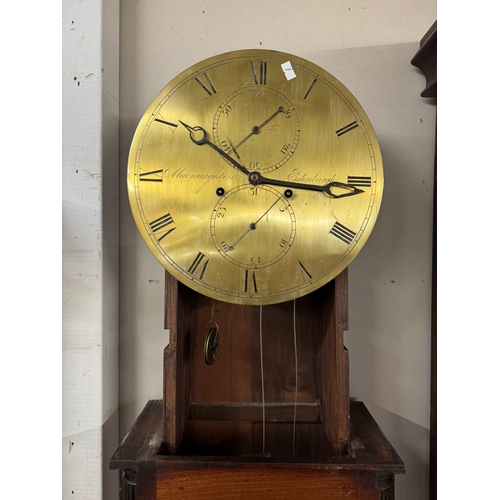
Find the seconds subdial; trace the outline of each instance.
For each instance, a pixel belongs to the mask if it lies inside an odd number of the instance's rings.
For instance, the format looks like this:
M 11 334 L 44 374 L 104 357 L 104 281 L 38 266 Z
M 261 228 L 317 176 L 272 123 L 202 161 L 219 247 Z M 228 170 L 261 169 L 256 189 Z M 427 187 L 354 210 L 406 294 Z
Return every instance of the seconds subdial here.
M 279 92 L 271 88 L 249 86 L 238 90 L 229 95 L 219 106 L 214 117 L 213 132 L 215 143 L 228 154 L 238 160 L 250 170 L 263 173 L 275 170 L 282 166 L 295 153 L 300 137 L 300 130 L 298 114 L 291 101 Z
M 296 221 L 294 212 L 288 200 L 275 189 L 269 186 L 256 187 L 246 184 L 223 194 L 214 208 L 211 219 L 211 233 L 214 244 L 221 255 L 237 266 L 249 269 L 257 269 L 270 266 L 279 261 L 289 250 L 295 238 L 296 228 Z

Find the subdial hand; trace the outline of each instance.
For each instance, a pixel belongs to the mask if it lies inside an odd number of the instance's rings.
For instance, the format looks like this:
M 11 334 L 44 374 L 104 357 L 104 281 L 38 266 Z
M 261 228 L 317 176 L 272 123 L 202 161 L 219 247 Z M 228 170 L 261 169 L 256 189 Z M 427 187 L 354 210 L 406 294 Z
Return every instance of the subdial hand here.
M 263 177 L 260 172 L 254 171 L 249 176 L 249 182 L 255 186 L 260 184 L 264 184 L 285 187 L 293 189 L 303 189 L 323 192 L 333 198 L 341 198 L 355 195 L 363 193 L 364 191 L 352 185 L 340 182 L 333 181 L 324 185 L 318 185 L 286 181 Z M 339 193 L 333 191 L 333 188 L 337 188 L 341 190 L 347 191 Z
M 283 107 L 284 106 L 279 106 L 279 108 L 274 113 L 258 126 L 253 127 L 251 132 L 241 140 L 233 147 L 233 152 L 234 150 L 236 154 L 236 148 L 237 148 L 244 142 L 253 135 L 260 133 L 261 129 L 277 115 L 280 113 L 285 111 Z
M 270 211 L 280 200 L 280 198 L 277 198 L 275 202 L 254 222 L 250 223 L 249 227 L 245 233 L 232 245 L 228 246 L 228 251 L 230 251 L 234 250 L 234 248 L 249 232 L 257 229 L 257 225 Z
M 189 131 L 191 140 L 198 145 L 202 145 L 207 144 L 210 146 L 237 169 L 246 174 L 249 175 L 250 173 L 243 165 L 239 163 L 212 142 L 208 140 L 207 136 L 208 136 L 207 132 L 201 126 L 192 127 L 179 120 L 179 124 L 180 123 Z
M 232 143 L 228 136 L 226 134 L 226 138 L 228 142 L 231 147 L 232 150 L 235 154 L 239 161 L 240 163 L 241 161 L 241 159 L 237 151 L 235 146 Z

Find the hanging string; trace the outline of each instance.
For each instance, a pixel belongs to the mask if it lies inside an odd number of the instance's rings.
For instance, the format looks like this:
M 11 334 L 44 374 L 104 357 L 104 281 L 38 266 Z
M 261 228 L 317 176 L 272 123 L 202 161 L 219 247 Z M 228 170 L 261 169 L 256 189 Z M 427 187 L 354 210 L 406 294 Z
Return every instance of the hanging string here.
M 262 395 L 262 410 L 263 432 L 263 455 L 265 452 L 265 405 L 264 386 L 264 382 L 263 359 L 263 352 L 262 329 L 262 325 L 263 307 L 261 304 L 260 309 L 260 351 L 261 373 Z
M 293 303 L 293 331 L 294 339 L 295 361 L 295 397 L 294 406 L 293 429 L 293 434 L 292 457 L 295 457 L 295 451 L 296 429 L 297 406 L 298 392 L 298 363 L 297 346 L 296 323 L 296 302 L 294 298 Z

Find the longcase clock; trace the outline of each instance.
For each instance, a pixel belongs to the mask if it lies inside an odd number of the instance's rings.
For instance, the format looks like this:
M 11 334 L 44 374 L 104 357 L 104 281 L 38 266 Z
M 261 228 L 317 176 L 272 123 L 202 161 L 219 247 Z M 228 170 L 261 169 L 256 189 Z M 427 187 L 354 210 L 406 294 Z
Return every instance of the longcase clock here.
M 314 489 L 315 498 L 378 498 L 379 490 L 390 492 L 394 472 L 403 472 L 405 467 L 362 404 L 349 402 L 348 353 L 343 344 L 343 333 L 348 327 L 347 268 L 366 243 L 375 225 L 383 195 L 383 167 L 378 141 L 366 113 L 350 91 L 332 75 L 309 60 L 276 51 L 251 49 L 217 55 L 192 66 L 169 82 L 148 107 L 138 126 L 130 149 L 127 183 L 132 214 L 144 242 L 166 271 L 165 300 L 165 326 L 170 332 L 170 341 L 164 352 L 164 392 L 162 401 L 150 401 L 112 460 L 112 467 L 122 469 L 122 490 L 149 498 L 307 498 Z

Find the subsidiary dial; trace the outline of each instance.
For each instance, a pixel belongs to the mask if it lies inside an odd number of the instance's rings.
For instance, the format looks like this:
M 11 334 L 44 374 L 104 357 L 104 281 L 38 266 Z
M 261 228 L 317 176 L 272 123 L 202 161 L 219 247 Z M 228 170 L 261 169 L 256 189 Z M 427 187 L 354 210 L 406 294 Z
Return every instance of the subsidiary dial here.
M 237 266 L 249 269 L 257 269 L 271 266 L 280 260 L 289 250 L 295 238 L 296 228 L 296 221 L 294 212 L 288 200 L 274 188 L 268 186 L 256 187 L 246 184 L 223 194 L 214 208 L 210 223 L 212 239 L 218 251 L 223 257 Z
M 217 108 L 213 124 L 213 133 L 216 144 L 228 154 L 252 171 L 269 172 L 277 169 L 287 162 L 295 152 L 299 141 L 300 131 L 298 114 L 292 103 L 282 94 L 274 89 L 260 86 L 250 86 L 239 89 L 228 96 Z

